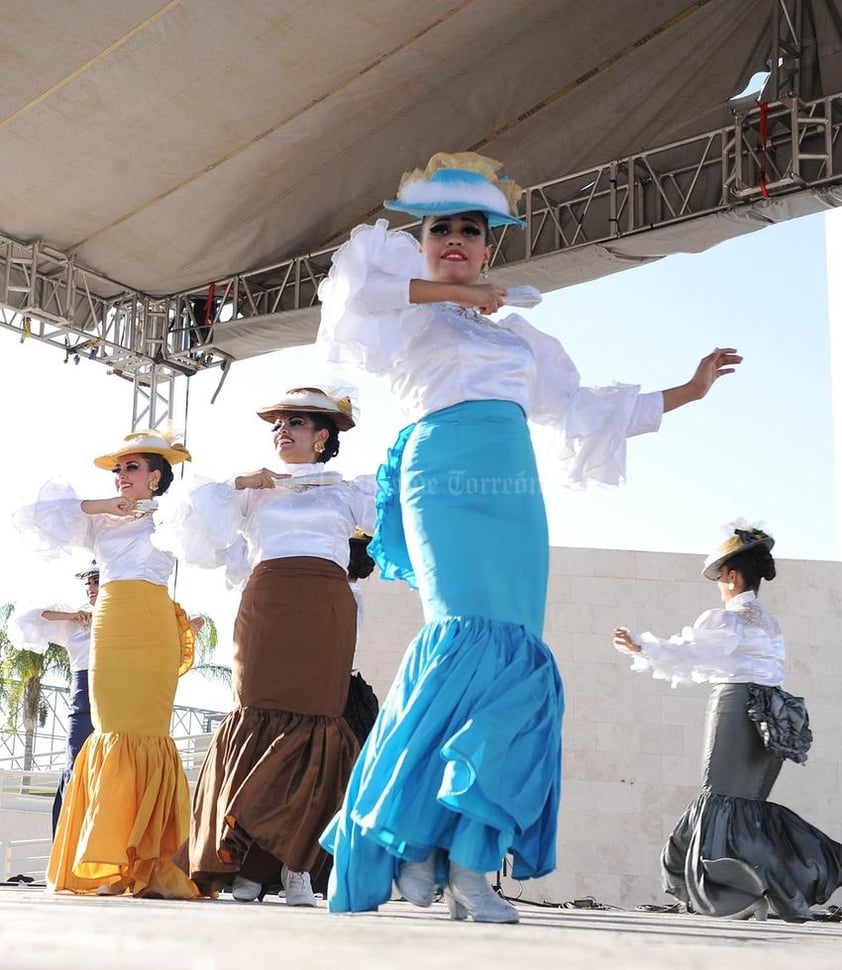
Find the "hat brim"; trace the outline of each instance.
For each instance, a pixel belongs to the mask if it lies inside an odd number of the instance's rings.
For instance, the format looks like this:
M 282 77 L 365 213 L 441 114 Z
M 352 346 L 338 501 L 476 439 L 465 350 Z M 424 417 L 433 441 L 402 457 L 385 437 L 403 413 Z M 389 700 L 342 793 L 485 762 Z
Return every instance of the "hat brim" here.
M 170 465 L 175 465 L 187 460 L 191 460 L 190 454 L 186 449 L 178 450 L 153 446 L 146 447 L 134 445 L 112 453 L 94 458 L 95 467 L 110 471 L 114 468 L 115 463 L 122 457 L 128 454 L 155 454 L 160 455 L 166 459 Z
M 89 569 L 84 571 L 76 573 L 74 578 L 81 579 L 87 579 L 93 576 L 99 577 L 100 573 L 100 569 Z
M 432 216 L 451 216 L 474 212 L 480 212 L 485 215 L 491 228 L 506 225 L 514 225 L 522 228 L 526 228 L 526 222 L 522 219 L 484 206 L 475 202 L 446 202 L 422 204 L 403 203 L 399 200 L 388 200 L 383 203 L 386 209 L 402 212 L 420 219 Z
M 346 431 L 356 426 L 352 418 L 340 411 L 309 405 L 277 405 L 257 411 L 257 415 L 262 419 L 273 424 L 281 414 L 300 413 L 314 413 L 323 414 L 332 419 L 339 431 Z
M 709 556 L 704 565 L 702 572 L 703 577 L 712 581 L 719 581 L 719 572 L 723 564 L 741 553 L 761 545 L 765 545 L 770 551 L 774 547 L 775 541 L 770 535 L 762 539 L 758 539 L 750 543 L 742 544 L 738 549 L 729 551 L 713 559 Z M 714 552 L 711 556 L 717 556 Z

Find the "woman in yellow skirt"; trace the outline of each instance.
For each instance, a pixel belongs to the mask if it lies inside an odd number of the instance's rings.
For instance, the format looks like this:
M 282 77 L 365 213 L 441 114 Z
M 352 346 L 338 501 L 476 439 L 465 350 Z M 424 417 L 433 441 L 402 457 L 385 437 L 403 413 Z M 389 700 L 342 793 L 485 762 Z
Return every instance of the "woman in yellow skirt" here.
M 187 838 L 190 812 L 187 779 L 169 730 L 177 679 L 192 663 L 193 635 L 186 617 L 170 597 L 167 585 L 176 560 L 152 545 L 154 496 L 164 493 L 173 480 L 172 465 L 191 458 L 186 449 L 151 431 L 129 434 L 115 450 L 94 460 L 97 466 L 114 472 L 117 497 L 80 501 L 67 484 L 52 482 L 43 488 L 36 504 L 18 512 L 18 524 L 41 539 L 48 552 L 82 547 L 93 553 L 100 564 L 100 593 L 93 618 L 90 672 L 91 711 L 94 730 L 78 755 L 64 801 L 47 870 L 48 888 L 81 893 L 151 895 L 167 898 L 192 898 L 200 895 L 194 883 L 171 860 L 176 849 Z

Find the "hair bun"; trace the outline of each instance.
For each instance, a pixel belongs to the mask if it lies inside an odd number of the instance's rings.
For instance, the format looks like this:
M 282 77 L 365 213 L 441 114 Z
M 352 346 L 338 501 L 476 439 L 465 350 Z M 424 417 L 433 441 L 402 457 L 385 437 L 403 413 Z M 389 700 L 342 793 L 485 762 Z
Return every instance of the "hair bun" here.
M 766 581 L 770 581 L 774 579 L 776 575 L 776 567 L 774 559 L 770 551 L 764 546 L 757 546 L 754 551 L 755 564 L 759 575 Z

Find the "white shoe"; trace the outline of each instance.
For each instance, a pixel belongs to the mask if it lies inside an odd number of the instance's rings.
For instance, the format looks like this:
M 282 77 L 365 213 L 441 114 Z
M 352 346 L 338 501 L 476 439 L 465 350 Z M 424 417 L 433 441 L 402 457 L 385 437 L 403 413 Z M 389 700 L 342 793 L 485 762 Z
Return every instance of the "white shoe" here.
M 238 875 L 234 877 L 231 892 L 235 900 L 243 902 L 248 902 L 256 900 L 259 896 L 263 889 L 262 884 Z
M 98 887 L 96 893 L 99 896 L 114 896 L 123 894 L 126 890 L 126 886 L 121 880 L 111 884 L 103 884 Z
M 286 903 L 291 906 L 316 907 L 316 900 L 312 890 L 309 872 L 298 872 L 290 869 L 284 864 L 281 877 L 285 892 Z
M 475 922 L 496 923 L 519 923 L 518 911 L 511 904 L 495 893 L 482 873 L 464 868 L 451 861 L 448 882 L 444 895 L 452 920 L 463 920 L 470 916 Z
M 742 910 L 725 918 L 733 920 L 747 920 L 753 918 L 758 921 L 763 921 L 767 920 L 769 912 L 769 904 L 764 896 L 759 899 Z
M 403 897 L 413 904 L 420 907 L 428 907 L 434 902 L 436 886 L 435 859 L 435 853 L 431 853 L 423 862 L 404 863 L 395 881 L 399 891 Z

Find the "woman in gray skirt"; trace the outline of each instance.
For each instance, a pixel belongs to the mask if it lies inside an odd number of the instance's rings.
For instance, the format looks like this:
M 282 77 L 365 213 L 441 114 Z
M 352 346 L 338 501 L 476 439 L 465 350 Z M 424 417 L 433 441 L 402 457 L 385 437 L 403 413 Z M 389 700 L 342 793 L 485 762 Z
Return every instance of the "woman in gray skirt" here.
M 785 643 L 777 620 L 756 598 L 761 581 L 774 579 L 773 537 L 744 523 L 732 523 L 730 536 L 706 559 L 702 575 L 718 583 L 724 607 L 705 612 L 679 636 L 665 640 L 648 633 L 637 635 L 622 627 L 614 631 L 615 648 L 634 655 L 633 670 L 650 672 L 656 677 L 678 682 L 710 682 L 713 686 L 706 714 L 701 791 L 678 821 L 661 854 L 663 889 L 686 903 L 691 910 L 708 916 L 764 919 L 770 905 L 781 919 L 798 923 L 812 918 L 810 906 L 825 902 L 842 883 L 842 846 L 783 806 L 767 801 L 785 757 L 803 763 L 811 738 L 804 702 L 782 691 Z

